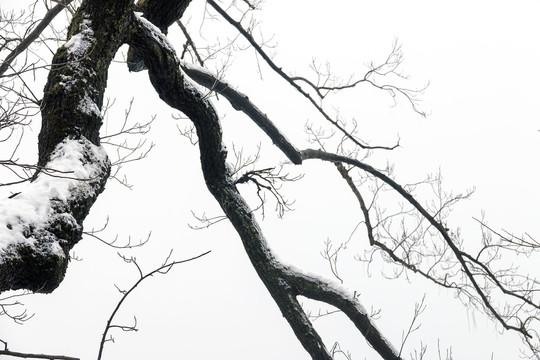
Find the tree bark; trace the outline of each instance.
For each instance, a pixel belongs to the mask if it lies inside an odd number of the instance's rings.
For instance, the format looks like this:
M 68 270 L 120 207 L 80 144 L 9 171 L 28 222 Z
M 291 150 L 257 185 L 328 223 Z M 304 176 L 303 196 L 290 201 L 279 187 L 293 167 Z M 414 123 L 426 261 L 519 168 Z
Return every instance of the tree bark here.
M 0 218 L 0 291 L 23 289 L 46 293 L 54 290 L 64 278 L 69 259 L 69 251 L 82 238 L 82 223 L 99 194 L 103 191 L 110 169 L 110 163 L 105 153 L 99 145 L 99 131 L 102 121 L 100 112 L 107 80 L 108 67 L 114 55 L 125 39 L 133 3 L 128 0 L 88 0 L 83 2 L 74 16 L 68 32 L 68 42 L 55 53 L 44 92 L 42 107 L 42 127 L 39 136 L 39 147 L 38 170 L 27 188 L 17 195 L 2 202 L 0 213 L 11 215 Z
M 139 0 L 134 11 L 141 12 L 146 19 L 159 28 L 162 33 L 167 34 L 169 28 L 176 20 L 180 19 L 191 1 L 192 0 Z M 128 50 L 127 58 L 128 68 L 130 71 L 137 72 L 147 69 L 147 68 L 143 60 L 137 55 L 135 53 L 131 47 Z
M 8 235 L 19 234 L 19 238 L 5 246 L 0 241 L 0 291 L 21 288 L 50 293 L 63 279 L 69 257 L 69 251 L 81 237 L 83 221 L 97 197 L 103 190 L 111 166 L 99 143 L 100 115 L 110 62 L 118 48 L 126 41 L 131 47 L 132 55 L 148 67 L 150 80 L 161 99 L 190 118 L 196 129 L 199 142 L 201 164 L 206 184 L 239 235 L 250 261 L 300 342 L 313 359 L 322 360 L 333 359 L 296 298 L 299 294 L 334 305 L 346 313 L 368 341 L 384 359 L 399 360 L 399 355 L 377 330 L 357 300 L 322 280 L 310 277 L 279 262 L 272 253 L 252 212 L 236 187 L 226 161 L 227 151 L 223 144 L 221 124 L 215 109 L 202 93 L 192 84 L 181 68 L 182 64 L 160 28 L 167 27 L 182 14 L 190 0 L 141 0 L 137 6 L 144 11 L 144 17 L 133 12 L 132 0 L 85 0 L 75 15 L 69 30 L 68 42 L 56 52 L 45 90 L 42 113 L 43 119 L 42 129 L 39 135 L 39 170 L 27 190 L 11 199 L 14 203 L 28 201 L 41 189 L 47 190 L 39 197 L 46 202 L 40 222 L 33 222 L 21 217 L 18 224 L 14 219 L 3 220 Z M 295 165 L 310 155 L 299 151 L 287 141 L 273 124 L 243 95 L 219 83 L 220 89 L 233 104 L 251 117 L 278 145 Z M 56 165 L 54 180 L 48 179 Z M 154 26 L 148 19 L 153 19 L 159 27 Z M 0 236 L 7 233 L 2 229 Z
M 208 188 L 239 235 L 252 265 L 265 285 L 302 345 L 314 360 L 330 360 L 332 357 L 297 300 L 299 294 L 327 302 L 343 310 L 360 330 L 369 342 L 384 359 L 399 360 L 399 355 L 386 339 L 380 334 L 356 299 L 346 296 L 328 284 L 302 275 L 281 263 L 274 257 L 252 212 L 235 185 L 226 162 L 227 152 L 222 142 L 222 131 L 218 116 L 214 108 L 192 84 L 181 69 L 181 63 L 161 32 L 144 18 L 137 17 L 133 23 L 135 28 L 129 41 L 134 53 L 144 61 L 149 71 L 149 77 L 160 98 L 172 107 L 181 111 L 193 121 L 197 132 L 203 174 Z M 324 290 L 324 294 L 315 294 L 313 289 Z

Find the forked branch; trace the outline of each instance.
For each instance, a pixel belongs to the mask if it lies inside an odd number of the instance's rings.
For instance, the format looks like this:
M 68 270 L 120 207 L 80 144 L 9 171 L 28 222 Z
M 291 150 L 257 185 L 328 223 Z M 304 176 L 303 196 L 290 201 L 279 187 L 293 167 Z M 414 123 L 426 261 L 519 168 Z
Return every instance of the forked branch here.
M 226 162 L 227 153 L 222 142 L 222 131 L 218 117 L 212 105 L 204 100 L 204 96 L 193 87 L 180 69 L 180 63 L 165 37 L 152 25 L 140 18 L 136 18 L 131 45 L 137 55 L 143 59 L 149 70 L 150 80 L 158 93 L 167 104 L 185 113 L 193 122 L 198 134 L 202 169 L 208 189 L 219 203 L 222 209 L 235 228 L 255 269 L 303 346 L 313 359 L 329 360 L 332 358 L 321 339 L 298 302 L 295 296 L 302 295 L 318 299 L 323 296 L 323 300 L 342 308 L 364 335 L 372 347 L 385 359 L 399 359 L 396 351 L 375 329 L 370 318 L 359 305 L 357 300 L 351 299 L 329 285 L 307 278 L 280 263 L 273 255 L 251 210 L 237 189 Z M 166 77 L 168 81 L 162 81 Z

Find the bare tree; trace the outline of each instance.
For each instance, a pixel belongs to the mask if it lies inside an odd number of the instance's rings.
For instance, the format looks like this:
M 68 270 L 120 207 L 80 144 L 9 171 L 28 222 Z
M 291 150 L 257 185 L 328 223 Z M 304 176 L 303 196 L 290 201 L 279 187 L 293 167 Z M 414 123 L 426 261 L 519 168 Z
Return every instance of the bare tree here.
M 387 58 L 379 64 L 371 64 L 362 76 L 343 81 L 335 77 L 329 69 L 313 64 L 314 76 L 292 76 L 267 53 L 266 41 L 256 39 L 254 13 L 262 4 L 252 1 L 233 1 L 226 7 L 213 0 L 206 1 L 208 21 L 221 21 L 220 26 L 231 28 L 237 36 L 227 44 L 196 45 L 181 21 L 190 0 L 142 0 L 136 3 L 129 0 L 83 0 L 72 15 L 65 43 L 55 48 L 52 63 L 45 66 L 49 76 L 41 100 L 36 97 L 20 75 L 35 68 L 37 63 L 25 61 L 4 83 L 7 98 L 0 128 L 11 133 L 31 120 L 30 108 L 41 113 L 42 121 L 38 142 L 39 154 L 36 165 L 16 164 L 13 155 L 1 163 L 9 168 L 17 165 L 19 181 L 32 181 L 24 191 L 12 194 L 0 204 L 0 291 L 26 289 L 35 292 L 52 292 L 63 280 L 70 257 L 69 252 L 83 235 L 83 222 L 111 174 L 111 166 L 144 157 L 143 142 L 132 146 L 112 140 L 116 134 L 101 136 L 107 73 L 114 56 L 122 45 L 128 44 L 127 65 L 131 71 L 147 71 L 153 88 L 166 104 L 184 114 L 192 123 L 200 153 L 200 160 L 206 186 L 236 231 L 254 268 L 302 345 L 313 359 L 330 359 L 339 356 L 351 357 L 337 345 L 329 351 L 299 301 L 300 296 L 327 303 L 346 315 L 382 359 L 402 359 L 403 344 L 399 350 L 377 329 L 373 317 L 361 304 L 356 294 L 347 292 L 332 282 L 315 277 L 281 261 L 271 251 L 256 215 L 239 189 L 242 184 L 253 184 L 261 211 L 273 200 L 280 215 L 292 205 L 280 192 L 280 183 L 299 179 L 284 172 L 280 165 L 258 167 L 257 156 L 250 160 L 237 155 L 236 165 L 230 166 L 218 110 L 208 98 L 214 97 L 227 102 L 254 122 L 283 154 L 283 159 L 299 167 L 309 160 L 332 163 L 359 206 L 362 227 L 369 241 L 365 254 L 359 260 L 370 262 L 378 254 L 397 268 L 396 276 L 420 276 L 441 287 L 450 289 L 488 315 L 505 329 L 520 334 L 531 356 L 539 357 L 538 320 L 540 305 L 537 298 L 538 282 L 500 259 L 536 252 L 539 244 L 531 237 L 498 232 L 481 220 L 483 246 L 479 249 L 468 249 L 458 230 L 447 223 L 452 206 L 471 194 L 454 194 L 444 190 L 440 175 L 412 184 L 399 184 L 390 168 L 378 169 L 368 163 L 369 154 L 396 149 L 400 143 L 373 145 L 363 140 L 355 121 L 346 122 L 327 108 L 323 100 L 326 96 L 362 86 L 369 86 L 411 106 L 412 111 L 425 116 L 419 105 L 419 97 L 426 88 L 411 89 L 400 69 L 402 54 L 398 42 L 394 44 Z M 267 66 L 311 105 L 328 130 L 306 127 L 314 148 L 301 149 L 289 140 L 272 119 L 247 96 L 225 81 L 226 71 L 215 72 L 192 64 L 204 65 L 223 54 L 246 47 L 253 49 L 261 66 Z M 0 67 L 0 75 L 5 73 L 63 9 L 73 9 L 70 1 L 63 1 L 49 9 L 37 26 L 25 36 L 12 40 L 6 27 L 3 47 L 9 50 Z M 167 37 L 168 29 L 176 23 L 186 38 L 182 53 L 178 54 Z M 328 243 L 324 255 L 339 280 L 337 257 L 343 247 L 333 249 Z M 417 328 L 416 322 L 424 307 L 423 301 L 415 310 L 413 320 L 403 336 L 403 343 Z M 129 126 L 124 123 L 119 133 L 145 135 L 146 124 Z M 103 147 L 106 143 L 128 153 L 118 153 L 118 162 L 111 162 Z M 11 78 L 22 84 L 22 90 L 10 84 Z M 14 24 L 18 19 L 13 15 L 5 24 Z M 421 348 L 415 356 L 422 359 L 425 350 Z M 432 195 L 427 202 L 424 195 L 430 191 Z M 386 206 L 390 200 L 397 206 Z

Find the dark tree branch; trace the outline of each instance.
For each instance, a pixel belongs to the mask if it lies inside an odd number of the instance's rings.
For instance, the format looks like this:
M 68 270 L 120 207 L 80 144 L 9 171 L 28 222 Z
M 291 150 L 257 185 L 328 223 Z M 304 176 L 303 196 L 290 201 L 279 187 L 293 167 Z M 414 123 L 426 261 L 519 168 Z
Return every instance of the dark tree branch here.
M 241 23 L 236 21 L 223 9 L 213 0 L 207 0 L 208 3 L 248 41 L 274 72 L 275 72 L 308 100 L 317 110 L 321 114 L 325 120 L 329 122 L 341 132 L 347 138 L 362 149 L 378 149 L 391 150 L 395 149 L 398 145 L 390 147 L 382 146 L 370 146 L 365 144 L 344 128 L 337 120 L 333 119 L 313 97 L 300 86 L 278 66 L 273 61 L 263 50 L 250 33 L 242 27 Z
M 186 114 L 193 122 L 198 134 L 202 169 L 208 189 L 216 199 L 242 239 L 245 249 L 255 269 L 303 346 L 313 359 L 332 359 L 321 339 L 296 299 L 297 295 L 303 294 L 307 296 L 321 297 L 304 286 L 315 286 L 300 275 L 293 276 L 294 272 L 280 264 L 272 254 L 252 212 L 241 195 L 237 190 L 226 162 L 227 153 L 222 143 L 222 132 L 218 117 L 214 109 L 204 96 L 191 86 L 180 68 L 180 63 L 164 36 L 158 30 L 142 18 L 136 18 L 133 35 L 129 42 L 135 52 L 145 63 L 149 70 L 149 77 L 158 94 L 168 104 Z M 350 304 L 345 300 L 342 306 L 362 332 L 373 347 L 386 359 L 398 359 L 396 352 L 386 341 L 380 341 L 380 334 L 373 331 L 374 327 L 365 313 L 360 313 L 356 302 Z M 324 293 L 333 304 L 339 301 L 340 293 L 327 287 Z
M 34 359 L 38 359 L 61 360 L 81 360 L 78 358 L 61 355 L 55 355 L 37 354 L 25 353 L 17 352 L 6 350 L 0 350 L 0 355 L 2 355 L 21 358 Z
M 345 293 L 332 284 L 300 273 L 296 271 L 291 271 L 288 275 L 291 284 L 297 294 L 332 305 L 342 311 L 353 323 L 362 334 L 368 342 L 381 357 L 386 360 L 392 359 L 397 360 L 401 359 L 396 350 L 375 326 L 367 312 L 356 297 Z
M 376 246 L 390 256 L 393 261 L 419 274 L 441 286 L 463 291 L 457 284 L 439 280 L 414 265 L 399 257 L 394 251 L 381 242 L 375 239 L 368 209 L 361 195 L 346 170 L 341 163 L 346 163 L 362 169 L 389 185 L 409 202 L 439 232 L 454 254 L 467 277 L 486 308 L 506 329 L 514 330 L 526 336 L 530 336 L 523 326 L 516 327 L 508 323 L 493 306 L 486 293 L 475 278 L 475 274 L 467 260 L 484 270 L 487 275 L 503 293 L 519 299 L 532 306 L 537 307 L 531 300 L 504 287 L 497 278 L 493 272 L 480 262 L 459 249 L 448 233 L 448 229 L 436 219 L 437 214 L 432 215 L 407 191 L 388 176 L 370 166 L 352 158 L 328 153 L 318 150 L 307 150 L 300 152 L 278 131 L 266 115 L 260 117 L 262 113 L 242 94 L 230 86 L 204 71 L 190 68 L 184 65 L 185 72 L 200 84 L 225 96 L 235 108 L 240 107 L 239 100 L 243 99 L 248 100 L 242 104 L 242 109 L 247 109 L 246 114 L 262 129 L 272 129 L 271 131 L 265 130 L 265 132 L 294 163 L 298 164 L 307 159 L 314 158 L 334 162 L 358 200 L 365 220 L 370 244 Z
M 326 152 L 319 150 L 308 149 L 301 152 L 304 160 L 311 159 L 318 159 L 335 163 L 340 162 L 355 166 L 369 173 L 389 185 L 415 208 L 438 232 L 452 251 L 454 255 L 460 264 L 463 271 L 481 300 L 482 304 L 505 329 L 515 331 L 526 337 L 531 337 L 523 323 L 519 326 L 515 326 L 508 323 L 494 307 L 488 296 L 475 277 L 474 269 L 468 263 L 469 256 L 460 249 L 458 247 L 450 236 L 446 227 L 442 224 L 432 215 L 408 192 L 400 185 L 383 173 L 368 165 L 357 160 L 343 156 Z
M 277 131 L 264 131 L 291 160 L 295 159 L 294 163 L 299 163 L 303 160 L 314 158 L 334 162 L 358 200 L 365 220 L 370 244 L 376 246 L 385 252 L 397 263 L 425 277 L 440 286 L 461 290 L 457 285 L 438 280 L 422 270 L 402 259 L 391 249 L 381 242 L 376 240 L 373 233 L 368 209 L 362 197 L 342 163 L 347 163 L 366 171 L 389 185 L 409 202 L 439 232 L 458 260 L 464 272 L 487 310 L 507 329 L 514 330 L 526 336 L 530 336 L 523 326 L 517 327 L 509 324 L 492 305 L 488 297 L 476 279 L 474 273 L 467 260 L 483 269 L 487 276 L 506 294 L 517 298 L 534 307 L 538 306 L 527 298 L 505 288 L 496 277 L 494 273 L 483 264 L 458 248 L 448 233 L 448 229 L 436 219 L 436 215 L 432 215 L 423 207 L 417 201 L 412 195 L 388 176 L 370 166 L 355 159 L 339 155 L 331 154 L 318 150 L 305 150 L 299 153 L 293 145 Z M 241 93 L 202 70 L 190 72 L 190 67 L 185 67 L 187 73 L 200 84 L 225 96 L 223 91 L 217 89 L 225 88 L 229 94 L 227 98 L 235 108 L 239 98 L 243 98 Z M 261 112 L 249 100 L 241 106 L 249 110 L 245 112 L 263 129 L 274 126 L 266 115 L 260 116 Z
M 364 216 L 364 220 L 370 243 L 370 245 L 374 245 L 375 241 L 373 233 L 373 227 L 372 227 L 368 209 L 362 196 L 360 192 L 353 182 L 353 180 L 341 162 L 336 162 L 335 165 L 342 177 L 344 178 L 356 197 L 359 202 L 362 212 Z
M 183 60 L 185 52 L 188 51 L 188 47 L 191 47 L 200 66 L 204 66 L 204 62 L 200 56 L 200 55 L 189 33 L 186 28 L 179 19 L 176 22 L 177 24 L 181 29 L 183 33 L 186 38 L 186 43 L 184 46 L 184 50 L 181 57 Z
M 11 64 L 16 58 L 19 55 L 25 51 L 40 35 L 47 27 L 52 21 L 66 6 L 74 0 L 62 0 L 56 5 L 47 12 L 44 17 L 30 34 L 26 37 L 11 51 L 0 65 L 0 77 L 8 70 Z
M 139 0 L 136 5 L 135 11 L 143 13 L 143 16 L 160 29 L 162 33 L 167 34 L 168 29 L 175 21 L 179 20 L 192 0 Z M 138 57 L 133 51 L 133 49 L 129 48 L 127 56 L 128 69 L 133 72 L 138 72 L 146 69 L 147 68 L 143 60 Z
M 139 279 L 131 286 L 129 290 L 122 292 L 123 295 L 116 305 L 113 311 L 107 321 L 99 346 L 99 350 L 97 360 L 102 358 L 104 346 L 107 339 L 108 331 L 112 328 L 120 328 L 125 331 L 132 331 L 136 330 L 135 326 L 122 326 L 112 324 L 112 321 L 126 299 L 143 281 L 156 274 L 160 274 L 166 273 L 176 265 L 196 260 L 210 253 L 210 251 L 206 251 L 206 252 L 188 259 L 177 261 L 168 261 L 168 258 L 163 265 L 144 275 L 143 275 L 139 266 L 133 258 L 128 259 L 126 258 L 122 258 L 129 263 L 133 263 L 136 267 L 140 275 Z M 136 318 L 135 320 L 135 324 L 136 326 Z
M 269 118 L 252 103 L 247 96 L 243 94 L 225 82 L 201 68 L 197 68 L 183 62 L 182 68 L 188 76 L 201 85 L 225 97 L 230 102 L 234 109 L 244 112 L 248 116 L 265 132 L 274 143 L 289 159 L 293 164 L 301 164 L 301 158 L 298 151 L 285 137 Z

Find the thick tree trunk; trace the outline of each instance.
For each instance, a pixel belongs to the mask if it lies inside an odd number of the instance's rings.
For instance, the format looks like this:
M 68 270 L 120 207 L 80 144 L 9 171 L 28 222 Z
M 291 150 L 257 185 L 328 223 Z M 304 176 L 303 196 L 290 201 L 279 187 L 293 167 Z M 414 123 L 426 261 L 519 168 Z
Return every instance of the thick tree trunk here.
M 83 221 L 97 197 L 103 190 L 111 166 L 99 143 L 100 115 L 109 64 L 121 44 L 126 42 L 132 47 L 131 54 L 148 69 L 151 82 L 159 95 L 166 103 L 187 115 L 195 125 L 199 141 L 201 164 L 206 184 L 235 228 L 256 271 L 302 345 L 314 360 L 332 360 L 330 354 L 297 300 L 299 294 L 329 303 L 344 311 L 384 359 L 399 360 L 396 350 L 381 336 L 357 300 L 322 280 L 309 277 L 281 263 L 274 257 L 252 212 L 236 187 L 226 162 L 227 152 L 222 141 L 222 129 L 215 109 L 202 93 L 195 88 L 180 67 L 181 63 L 162 32 L 183 13 L 190 0 L 141 0 L 138 5 L 146 18 L 134 13 L 132 0 L 85 0 L 75 15 L 69 30 L 69 40 L 55 55 L 43 98 L 43 124 L 39 139 L 39 164 L 41 168 L 27 189 L 11 199 L 0 207 L 0 215 L 10 214 L 0 219 L 0 291 L 23 288 L 50 293 L 63 279 L 69 257 L 69 251 L 81 237 Z M 287 141 L 273 124 L 240 93 L 226 90 L 223 84 L 218 84 L 228 100 L 251 117 L 277 144 L 294 163 L 300 164 L 306 156 Z M 200 82 L 209 83 L 204 74 L 197 74 Z M 154 26 L 148 19 L 154 21 L 159 27 Z
M 17 195 L 3 201 L 0 207 L 0 264 L 0 291 L 23 288 L 38 292 L 50 292 L 58 286 L 64 277 L 69 259 L 69 251 L 81 238 L 83 221 L 97 197 L 103 190 L 110 171 L 110 163 L 105 153 L 99 145 L 99 131 L 102 121 L 100 113 L 106 84 L 108 67 L 114 55 L 125 39 L 129 25 L 132 4 L 131 0 L 108 0 L 94 1 L 88 0 L 83 3 L 75 15 L 69 29 L 68 42 L 55 53 L 44 93 L 42 108 L 42 127 L 39 137 L 39 170 L 27 188 Z

